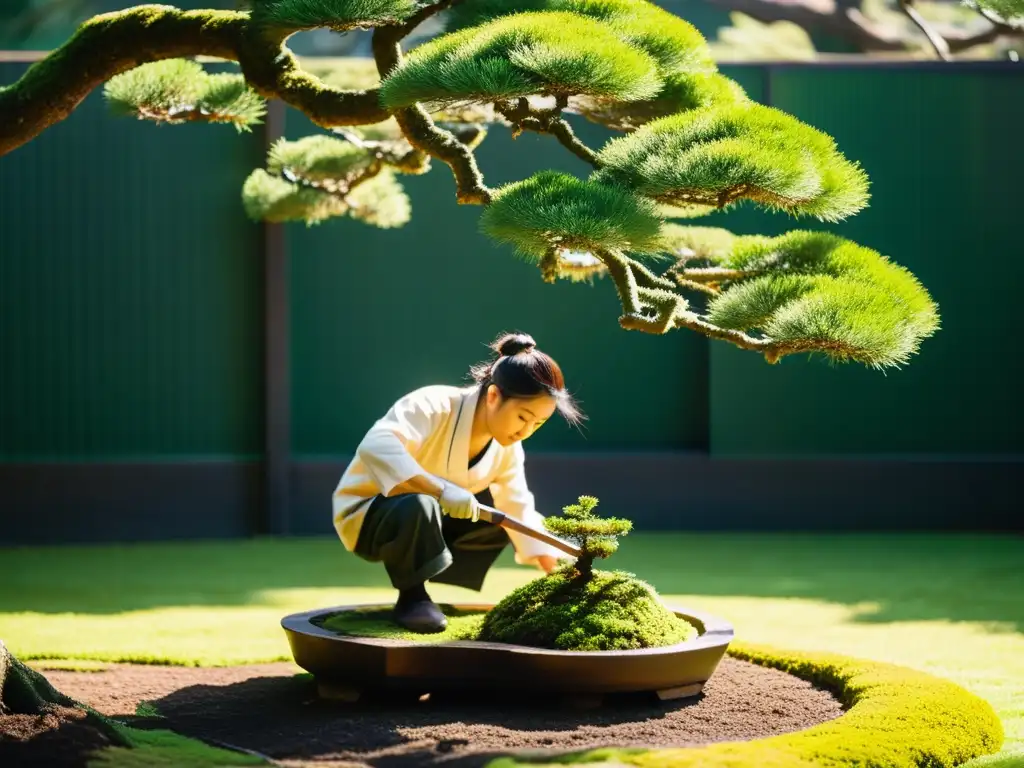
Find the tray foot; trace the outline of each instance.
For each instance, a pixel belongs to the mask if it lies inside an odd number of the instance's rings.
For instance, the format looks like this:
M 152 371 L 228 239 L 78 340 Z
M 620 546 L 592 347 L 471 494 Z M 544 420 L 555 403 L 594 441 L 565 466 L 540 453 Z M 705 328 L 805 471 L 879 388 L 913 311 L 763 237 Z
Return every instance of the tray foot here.
M 320 698 L 325 700 L 349 703 L 356 703 L 362 696 L 363 692 L 359 689 L 348 685 L 326 681 L 317 681 L 317 691 Z
M 687 685 L 657 690 L 655 692 L 660 701 L 665 701 L 693 697 L 698 695 L 703 691 L 704 683 L 696 683 Z

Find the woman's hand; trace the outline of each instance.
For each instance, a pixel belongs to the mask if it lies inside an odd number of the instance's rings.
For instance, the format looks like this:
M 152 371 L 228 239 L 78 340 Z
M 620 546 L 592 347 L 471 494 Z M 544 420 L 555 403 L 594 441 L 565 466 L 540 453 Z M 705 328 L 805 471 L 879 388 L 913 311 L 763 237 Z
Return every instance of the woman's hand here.
M 537 565 L 549 575 L 558 565 L 558 561 L 554 556 L 548 555 L 539 555 L 537 561 Z

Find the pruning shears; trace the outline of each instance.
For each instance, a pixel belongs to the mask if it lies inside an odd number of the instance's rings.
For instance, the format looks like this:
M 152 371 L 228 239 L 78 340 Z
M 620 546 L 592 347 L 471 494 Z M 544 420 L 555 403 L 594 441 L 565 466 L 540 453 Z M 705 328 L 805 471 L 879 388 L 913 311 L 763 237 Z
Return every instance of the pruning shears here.
M 523 534 L 553 546 L 573 557 L 579 558 L 581 554 L 581 549 L 573 543 L 564 540 L 547 532 L 528 525 L 492 507 L 480 504 L 480 519 Z

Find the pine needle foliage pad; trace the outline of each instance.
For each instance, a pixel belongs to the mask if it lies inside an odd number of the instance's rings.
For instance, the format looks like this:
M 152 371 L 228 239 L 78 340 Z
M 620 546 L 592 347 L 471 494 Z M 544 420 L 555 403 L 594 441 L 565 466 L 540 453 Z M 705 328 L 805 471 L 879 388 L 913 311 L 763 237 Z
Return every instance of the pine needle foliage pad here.
M 468 101 L 492 101 L 541 94 L 588 95 L 627 102 L 653 95 L 660 86 L 655 61 L 646 53 L 621 41 L 615 33 L 599 23 L 572 13 L 547 12 L 518 14 L 492 21 L 471 29 L 445 35 L 416 49 L 388 76 L 381 89 L 382 102 L 389 108 L 409 106 L 417 102 L 447 104 Z
M 587 282 L 597 290 L 614 287 L 622 329 L 660 335 L 679 328 L 762 355 L 769 364 L 799 353 L 881 369 L 906 365 L 939 326 L 937 306 L 914 275 L 867 245 L 837 241 L 829 231 L 801 230 L 772 241 L 716 234 L 713 247 L 671 221 L 752 204 L 779 215 L 833 224 L 857 214 L 869 204 L 869 180 L 855 158 L 847 158 L 832 137 L 780 110 L 758 103 L 718 70 L 708 44 L 694 25 L 647 0 L 250 0 L 248 11 L 182 10 L 166 5 L 142 5 L 88 19 L 69 40 L 0 91 L 0 156 L 16 149 L 71 113 L 92 89 L 103 85 L 111 112 L 161 123 L 205 122 L 231 125 L 243 132 L 261 120 L 272 97 L 307 116 L 322 133 L 276 143 L 241 186 L 241 205 L 253 222 L 302 222 L 309 226 L 344 216 L 384 230 L 402 226 L 415 214 L 398 178 L 447 166 L 454 178 L 456 203 L 483 206 L 480 228 L 498 245 L 538 265 L 542 280 Z M 577 173 L 545 170 L 491 189 L 478 165 L 474 151 L 496 126 L 549 136 L 580 161 Z M 340 66 L 300 61 L 286 45 L 292 33 L 309 29 L 372 30 L 372 58 Z M 574 133 L 574 115 L 619 132 L 602 146 L 589 146 Z M 1018 15 L 1021 0 L 982 0 L 991 13 Z M 225 61 L 234 71 L 209 73 L 199 59 Z M 405 41 L 415 29 L 421 37 L 414 45 Z
M 867 203 L 867 179 L 861 170 L 841 156 L 830 137 L 776 109 L 754 104 L 741 104 L 726 107 L 694 110 L 653 121 L 628 136 L 611 141 L 598 156 L 604 167 L 594 175 L 598 180 L 617 181 L 662 202 L 724 206 L 744 198 L 794 214 L 804 214 L 831 221 L 841 220 L 861 210 Z

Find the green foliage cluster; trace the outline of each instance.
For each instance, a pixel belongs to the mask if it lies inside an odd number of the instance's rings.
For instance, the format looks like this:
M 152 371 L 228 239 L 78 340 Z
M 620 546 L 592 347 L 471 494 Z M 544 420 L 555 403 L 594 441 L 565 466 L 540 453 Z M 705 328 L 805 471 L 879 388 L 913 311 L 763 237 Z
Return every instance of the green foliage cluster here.
M 280 139 L 268 151 L 267 169 L 256 169 L 245 182 L 242 192 L 246 212 L 252 219 L 278 222 L 299 219 L 311 224 L 333 216 L 347 214 L 384 229 L 404 225 L 410 217 L 409 200 L 391 168 L 383 166 L 373 152 L 342 139 L 321 135 L 314 135 L 295 141 Z
M 619 36 L 622 41 L 648 54 L 654 59 L 661 82 L 658 92 L 646 99 L 632 100 L 626 106 L 622 102 L 577 94 L 572 101 L 573 109 L 593 121 L 619 129 L 633 128 L 655 118 L 711 104 L 746 100 L 745 94 L 739 85 L 719 73 L 703 36 L 688 22 L 645 0 L 483 0 L 479 2 L 457 4 L 448 14 L 447 29 L 451 31 L 470 28 L 494 19 L 527 11 L 546 12 L 567 12 L 594 19 Z
M 196 121 L 233 124 L 239 131 L 250 131 L 252 125 L 259 124 L 266 111 L 265 102 L 247 83 L 242 75 L 229 73 L 209 74 L 197 62 L 181 59 L 169 59 L 145 64 L 111 78 L 105 86 L 104 93 L 112 113 L 122 116 L 132 116 L 157 122 L 177 123 Z
M 476 100 L 483 102 L 524 97 L 536 94 L 590 95 L 620 101 L 630 101 L 651 96 L 661 87 L 654 60 L 646 53 L 623 42 L 613 31 L 596 21 L 572 13 L 552 12 L 548 13 L 522 13 L 490 21 L 473 28 L 444 35 L 415 48 L 381 84 L 381 102 L 388 108 L 406 107 L 417 102 L 440 105 Z
M 309 29 L 324 27 L 340 32 L 361 28 L 365 29 L 400 23 L 409 18 L 418 9 L 415 0 L 347 0 L 340 2 L 333 0 L 252 0 L 252 17 L 261 25 L 283 28 L 287 30 Z
M 750 101 L 742 86 L 718 72 L 686 72 L 669 74 L 664 77 L 662 89 L 653 98 L 626 105 L 579 98 L 572 104 L 578 112 L 592 121 L 620 131 L 630 131 L 654 120 L 682 112 L 708 107 L 747 103 Z
M 831 222 L 845 218 L 864 208 L 868 199 L 868 179 L 859 166 L 844 159 L 829 136 L 772 107 L 755 104 L 740 104 L 688 111 L 648 123 L 628 136 L 612 139 L 598 155 L 603 168 L 593 175 L 595 181 L 618 182 L 644 195 L 669 204 L 696 204 L 726 206 L 742 198 L 795 215 L 806 214 Z
M 482 230 L 497 241 L 511 244 L 522 257 L 539 262 L 552 248 L 571 251 L 591 251 L 604 248 L 645 251 L 658 249 L 662 224 L 653 202 L 616 185 L 599 185 L 558 171 L 545 171 L 495 190 L 494 200 L 482 213 L 480 223 Z
M 813 338 L 836 360 L 851 355 L 876 368 L 905 364 L 922 340 L 936 332 L 939 323 L 935 304 L 914 275 L 877 252 L 830 233 L 793 231 L 776 238 L 753 236 L 736 237 L 719 228 L 675 228 L 675 243 L 694 255 L 682 257 L 689 263 L 699 254 L 726 272 L 722 291 L 709 302 L 707 316 L 717 327 L 762 332 L 773 338 L 796 343 Z M 689 274 L 699 278 L 702 268 L 694 268 Z
M 971 0 L 972 3 L 982 8 L 992 11 L 1004 20 L 1010 22 L 1017 24 L 1024 23 L 1024 0 Z
M 594 558 L 609 558 L 618 548 L 618 538 L 627 534 L 632 530 L 632 521 L 620 518 L 600 518 L 593 513 L 598 504 L 598 498 L 591 496 L 580 496 L 576 504 L 568 505 L 563 508 L 563 517 L 551 516 L 545 518 L 544 523 L 545 528 L 559 536 L 567 538 L 577 543 L 582 552 L 575 564 L 575 569 L 585 578 L 591 577 Z
M 614 32 L 624 41 L 648 53 L 657 63 L 660 73 L 714 71 L 715 65 L 703 37 L 693 25 L 652 3 L 633 0 L 481 0 L 455 5 L 447 16 L 446 27 L 449 32 L 479 26 L 500 17 L 510 16 L 526 12 L 566 12 L 593 19 Z

